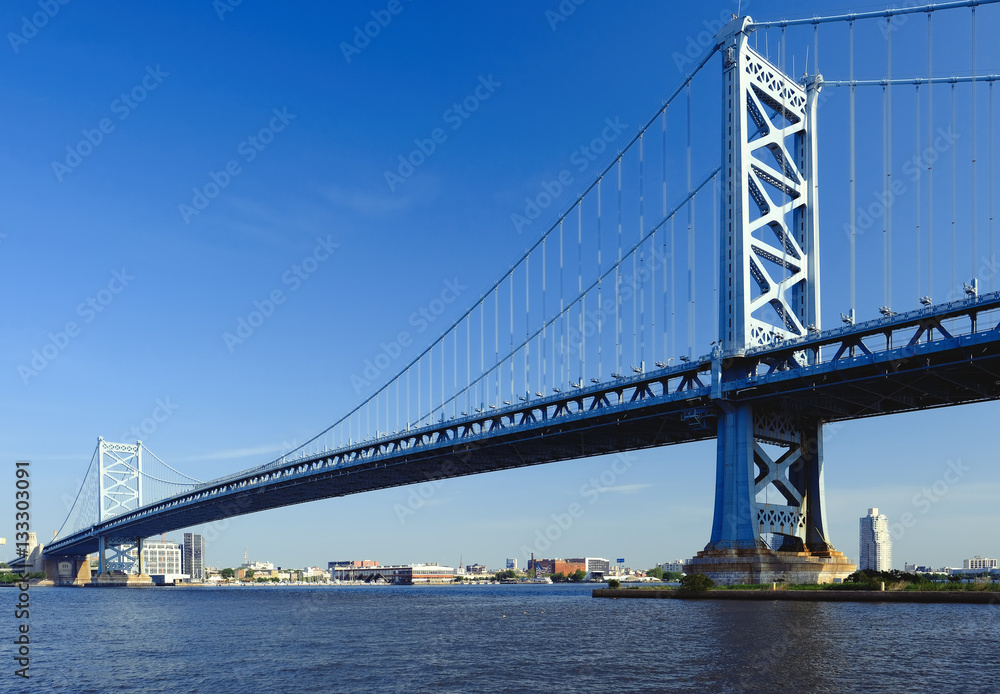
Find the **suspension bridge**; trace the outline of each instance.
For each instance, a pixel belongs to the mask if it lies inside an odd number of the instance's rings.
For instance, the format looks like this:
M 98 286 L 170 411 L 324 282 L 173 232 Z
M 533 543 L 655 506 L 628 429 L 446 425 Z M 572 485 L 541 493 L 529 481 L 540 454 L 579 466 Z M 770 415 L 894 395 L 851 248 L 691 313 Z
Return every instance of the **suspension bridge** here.
M 994 106 L 995 73 L 978 64 L 979 26 L 998 27 L 998 0 L 966 0 L 880 11 L 764 22 L 734 16 L 687 75 L 563 213 L 441 335 L 384 384 L 308 442 L 273 461 L 220 479 L 198 481 L 160 460 L 143 445 L 98 441 L 86 477 L 62 529 L 43 551 L 49 577 L 68 585 L 89 579 L 88 553 L 100 554 L 100 571 L 138 571 L 142 538 L 232 516 L 377 489 L 589 456 L 717 438 L 715 518 L 707 546 L 687 566 L 725 583 L 786 580 L 825 582 L 855 569 L 830 541 L 824 509 L 823 425 L 831 422 L 985 401 L 1000 398 L 1000 292 L 996 292 Z M 947 68 L 934 59 L 944 45 Z

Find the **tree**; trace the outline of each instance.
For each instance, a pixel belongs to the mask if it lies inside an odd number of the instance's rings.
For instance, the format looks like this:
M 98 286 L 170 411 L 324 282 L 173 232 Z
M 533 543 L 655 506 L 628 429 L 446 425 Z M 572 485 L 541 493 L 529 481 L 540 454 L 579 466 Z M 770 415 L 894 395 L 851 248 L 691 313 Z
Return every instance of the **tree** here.
M 715 582 L 711 578 L 704 574 L 698 573 L 694 573 L 683 577 L 680 582 L 681 585 L 679 590 L 686 593 L 698 593 L 703 592 L 714 586 Z
M 569 580 L 576 582 L 579 582 L 585 580 L 587 575 L 587 572 L 581 569 L 575 571 L 569 576 Z
M 565 582 L 567 579 L 566 575 L 562 572 L 551 575 L 551 580 L 555 583 Z
M 679 582 L 684 576 L 683 572 L 677 571 L 671 572 L 664 572 L 662 578 L 664 581 L 673 582 Z
M 235 570 L 231 568 L 225 568 L 220 571 L 220 576 L 225 579 L 231 579 L 235 577 Z
M 493 580 L 499 581 L 507 579 L 518 579 L 518 573 L 512 569 L 508 569 L 496 573 Z
M 645 572 L 647 577 L 658 579 L 662 579 L 664 574 L 663 569 L 658 566 L 653 568 L 649 569 Z
M 251 580 L 254 578 L 255 570 L 251 569 L 247 569 L 245 572 L 245 576 L 244 576 L 246 580 Z
M 608 580 L 608 588 L 611 589 L 616 589 L 620 587 L 620 583 L 621 582 L 616 579 L 612 579 Z

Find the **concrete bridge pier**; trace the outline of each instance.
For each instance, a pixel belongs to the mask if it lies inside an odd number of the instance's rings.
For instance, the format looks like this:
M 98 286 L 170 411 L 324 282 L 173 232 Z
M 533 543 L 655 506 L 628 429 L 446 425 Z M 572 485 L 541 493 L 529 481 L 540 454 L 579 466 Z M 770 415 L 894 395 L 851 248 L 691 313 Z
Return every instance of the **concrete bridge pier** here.
M 91 574 L 89 557 L 85 555 L 67 556 L 52 555 L 44 557 L 44 569 L 46 576 L 45 580 L 55 586 L 84 586 L 89 584 L 91 580 Z

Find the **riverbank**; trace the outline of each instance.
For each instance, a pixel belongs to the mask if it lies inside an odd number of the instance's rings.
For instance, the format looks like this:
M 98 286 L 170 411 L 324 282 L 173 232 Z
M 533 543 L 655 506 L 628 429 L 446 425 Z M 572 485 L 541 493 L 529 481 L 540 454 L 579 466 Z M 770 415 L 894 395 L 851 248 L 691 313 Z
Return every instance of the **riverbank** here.
M 671 589 L 606 588 L 593 590 L 592 597 L 597 598 L 716 600 L 726 600 L 844 602 L 940 603 L 953 604 L 959 603 L 1000 605 L 1000 593 L 992 591 L 896 591 L 832 590 L 710 590 L 694 593 Z

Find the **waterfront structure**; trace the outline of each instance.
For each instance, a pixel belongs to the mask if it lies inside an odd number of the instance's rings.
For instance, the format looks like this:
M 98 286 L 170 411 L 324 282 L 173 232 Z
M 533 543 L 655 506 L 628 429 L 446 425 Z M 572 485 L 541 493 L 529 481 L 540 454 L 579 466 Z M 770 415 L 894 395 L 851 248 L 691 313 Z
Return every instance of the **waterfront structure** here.
M 376 562 L 367 562 L 375 566 L 356 566 L 355 562 L 331 563 L 331 579 L 341 581 L 375 583 L 387 583 L 401 585 L 437 584 L 454 582 L 456 570 L 452 567 L 442 566 L 435 563 L 400 565 L 380 565 Z
M 204 539 L 202 535 L 191 533 L 184 533 L 183 538 L 183 555 L 182 570 L 189 576 L 189 580 L 194 583 L 204 582 L 206 578 L 204 570 L 204 560 L 205 556 L 204 545 Z
M 581 570 L 585 572 L 590 579 L 596 575 L 603 576 L 610 573 L 610 561 L 604 558 L 584 557 L 586 558 L 561 558 L 541 559 L 533 558 L 529 560 L 527 569 L 530 573 L 533 569 L 538 574 L 557 574 L 561 573 L 567 576 Z
M 157 584 L 168 584 L 189 578 L 189 574 L 182 573 L 182 548 L 176 542 L 147 540 L 142 544 L 143 570 Z
M 984 558 L 977 555 L 971 559 L 965 559 L 963 562 L 963 569 L 968 570 L 983 570 L 998 569 L 998 559 Z
M 610 563 L 609 559 L 590 557 L 584 558 L 584 568 L 588 578 L 601 578 L 610 573 Z
M 888 520 L 884 514 L 879 514 L 878 507 L 868 509 L 868 514 L 860 519 L 860 531 L 859 562 L 858 566 L 860 570 L 890 571 L 892 567 L 892 544 Z

